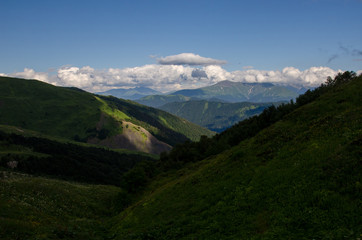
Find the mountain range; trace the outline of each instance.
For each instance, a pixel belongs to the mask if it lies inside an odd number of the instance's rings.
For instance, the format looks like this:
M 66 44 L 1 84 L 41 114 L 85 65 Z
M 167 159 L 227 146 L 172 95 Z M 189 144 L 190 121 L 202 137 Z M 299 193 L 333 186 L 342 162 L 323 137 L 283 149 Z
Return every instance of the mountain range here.
M 115 239 L 344 239 L 358 239 L 362 231 L 362 210 L 360 206 L 362 195 L 361 129 L 362 125 L 361 112 L 362 108 L 360 91 L 362 82 L 362 76 L 357 78 L 348 72 L 339 75 L 333 80 L 317 89 L 309 91 L 297 98 L 296 102 L 267 108 L 259 115 L 243 121 L 210 139 L 204 137 L 198 143 L 189 143 L 176 147 L 167 155 L 163 155 L 160 160 L 163 167 L 170 170 L 169 174 L 157 177 L 146 187 L 142 196 L 132 203 L 116 217 L 114 223 Z
M 101 92 L 97 92 L 96 94 L 108 96 L 110 95 L 119 98 L 131 100 L 135 100 L 149 95 L 154 95 L 159 94 L 161 93 L 157 91 L 150 88 L 142 87 L 134 87 L 136 88 L 122 89 L 124 88 L 112 89 L 107 91 Z
M 214 85 L 196 89 L 189 89 L 177 91 L 171 94 L 165 95 L 155 95 L 147 96 L 135 101 L 144 105 L 155 107 L 159 107 L 167 103 L 174 102 L 180 102 L 194 100 L 205 100 L 223 102 L 229 102 L 233 103 L 238 102 L 255 102 L 259 103 L 264 102 L 271 102 L 288 101 L 295 98 L 300 94 L 308 90 L 304 88 L 297 88 L 290 86 L 282 86 L 269 83 L 248 83 L 227 81 L 223 81 Z
M 112 97 L 96 95 L 74 88 L 57 87 L 35 80 L 28 80 L 4 77 L 0 77 L 0 124 L 9 125 L 40 132 L 48 135 L 115 148 L 120 148 L 141 151 L 151 153 L 157 153 L 170 150 L 173 145 L 188 140 L 198 140 L 201 135 L 212 136 L 212 132 L 166 112 L 137 104 L 133 102 Z
M 315 89 L 307 91 L 289 103 L 269 106 L 260 114 L 244 120 L 213 136 L 202 136 L 197 140 L 177 144 L 168 152 L 164 152 L 157 157 L 149 154 L 133 155 L 135 152 L 117 150 L 72 140 L 72 134 L 67 133 L 60 117 L 56 115 L 57 108 L 63 119 L 73 119 L 69 109 L 76 109 L 77 115 L 84 115 L 89 121 L 81 120 L 86 129 L 99 124 L 111 131 L 109 118 L 118 116 L 128 122 L 132 120 L 152 129 L 151 120 L 146 124 L 144 115 L 149 111 L 161 114 L 168 126 L 174 125 L 166 112 L 115 98 L 102 97 L 71 88 L 59 88 L 35 81 L 15 79 L 1 79 L 0 91 L 0 124 L 12 122 L 14 126 L 0 125 L 0 238 L 5 240 L 20 239 L 113 239 L 117 240 L 148 239 L 359 239 L 362 232 L 362 192 L 361 131 L 362 127 L 361 104 L 362 75 L 357 77 L 354 72 L 346 72 L 327 79 L 326 83 Z M 79 139 L 84 140 L 87 134 L 74 127 Z M 95 137 L 110 136 L 100 130 Z M 98 109 L 92 121 L 93 106 Z M 100 121 L 102 113 L 109 115 Z M 185 128 L 192 127 L 185 121 Z M 34 122 L 45 124 L 43 128 Z M 59 130 L 47 129 L 56 126 Z M 42 114 L 36 118 L 33 113 Z

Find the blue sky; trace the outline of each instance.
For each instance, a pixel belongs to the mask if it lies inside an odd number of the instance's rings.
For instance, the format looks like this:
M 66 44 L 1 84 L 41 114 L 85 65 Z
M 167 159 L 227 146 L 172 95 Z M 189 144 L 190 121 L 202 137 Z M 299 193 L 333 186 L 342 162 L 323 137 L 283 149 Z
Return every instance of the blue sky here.
M 0 30 L 0 73 L 8 74 L 22 72 L 26 68 L 39 72 L 47 72 L 67 66 L 81 67 L 88 66 L 96 70 L 114 68 L 119 69 L 139 67 L 149 64 L 157 64 L 157 59 L 183 53 L 192 53 L 203 57 L 227 61 L 221 67 L 228 72 L 250 68 L 262 70 L 282 71 L 285 67 L 294 67 L 301 71 L 314 67 L 326 67 L 336 70 L 350 70 L 357 71 L 362 69 L 362 0 L 310 0 L 266 1 L 262 0 L 244 1 L 221 0 L 217 1 L 164 1 L 152 0 L 114 1 L 108 0 L 102 1 L 84 0 L 40 1 L 0 0 L 1 13 Z

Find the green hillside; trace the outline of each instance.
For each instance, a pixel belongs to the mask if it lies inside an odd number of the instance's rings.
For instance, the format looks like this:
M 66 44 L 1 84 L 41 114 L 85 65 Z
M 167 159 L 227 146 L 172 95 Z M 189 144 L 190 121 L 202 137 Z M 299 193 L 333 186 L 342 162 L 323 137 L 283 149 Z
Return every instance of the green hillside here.
M 200 142 L 189 142 L 176 146 L 169 154 L 162 153 L 159 161 L 143 161 L 119 178 L 121 187 L 83 184 L 69 181 L 80 179 L 56 180 L 54 175 L 39 177 L 15 172 L 9 168 L 15 165 L 14 160 L 0 166 L 0 239 L 188 239 L 360 239 L 362 232 L 362 178 L 361 145 L 362 141 L 361 94 L 362 76 L 356 77 L 352 72 L 346 72 L 333 79 L 329 78 L 326 85 L 304 94 L 297 98 L 295 103 L 269 107 L 261 114 L 239 123 L 212 138 L 202 137 Z M 25 156 L 47 157 L 48 153 L 39 150 L 36 145 L 18 144 L 17 140 L 36 138 L 34 142 L 41 143 L 44 136 L 18 127 L 1 126 L 0 152 L 1 156 L 14 153 Z M 73 144 L 81 148 L 89 145 L 64 141 L 72 148 Z M 47 141 L 64 142 L 50 137 Z M 89 149 L 88 154 L 92 155 L 93 150 Z M 66 161 L 58 166 L 66 166 Z M 63 149 L 58 150 L 66 156 Z M 43 146 L 52 146 L 48 142 Z M 42 166 L 34 162 L 34 166 Z
M 220 132 L 242 120 L 246 119 L 250 117 L 261 113 L 266 107 L 273 105 L 273 103 L 251 103 L 247 102 L 235 103 L 228 103 L 208 101 L 204 100 L 196 101 L 178 102 L 168 103 L 158 108 L 180 117 L 188 120 L 196 124 L 207 128 L 213 131 Z
M 63 139 L 45 136 L 38 133 L 9 126 L 0 125 L 0 168 L 28 173 L 35 175 L 47 176 L 75 181 L 102 184 L 120 185 L 122 175 L 141 161 L 155 161 L 159 156 L 125 150 L 119 150 L 115 151 L 110 149 Z
M 43 178 L 27 175 L 8 172 L 0 170 L 0 239 L 4 240 L 25 239 L 31 240 L 66 239 L 77 239 L 81 240 L 96 239 L 106 239 L 108 232 L 107 220 L 116 213 L 118 198 L 121 191 L 119 188 L 113 186 L 99 185 L 90 185 Z
M 361 102 L 362 76 L 349 82 L 349 73 L 338 76 L 326 86 L 300 97 L 294 105 L 282 106 L 274 111 L 270 110 L 254 119 L 268 119 L 269 123 L 261 124 L 256 128 L 249 126 L 249 136 L 242 136 L 243 140 L 227 150 L 197 162 L 189 162 L 199 159 L 196 155 L 202 154 L 203 149 L 193 149 L 191 145 L 184 145 L 182 153 L 177 149 L 173 150 L 168 158 L 160 157 L 164 167 L 172 165 L 170 169 L 179 168 L 161 175 L 150 184 L 141 198 L 115 218 L 113 230 L 117 239 L 360 239 L 362 232 L 362 187 L 361 183 L 362 169 L 361 154 L 362 133 Z M 225 139 L 239 138 L 237 129 L 247 132 L 242 124 L 213 139 L 234 145 Z M 211 148 L 222 147 L 210 141 Z M 253 124 L 258 124 L 257 120 L 253 120 Z M 184 158 L 177 154 L 185 154 Z M 181 160 L 184 167 L 180 168 Z
M 175 116 L 162 110 L 157 109 L 138 104 L 129 100 L 124 100 L 110 96 L 108 97 L 101 97 L 112 107 L 127 114 L 127 115 L 132 117 L 129 121 L 146 129 L 158 139 L 171 145 L 175 145 L 183 142 L 187 140 L 198 141 L 202 135 L 207 136 L 213 136 L 215 133 L 207 129 L 181 118 Z
M 40 132 L 49 135 L 116 148 L 124 148 L 152 153 L 158 153 L 169 150 L 171 145 L 182 142 L 188 139 L 197 140 L 203 135 L 212 136 L 212 132 L 167 113 L 127 101 L 111 97 L 102 97 L 74 88 L 57 87 L 35 80 L 28 80 L 4 77 L 0 77 L 0 124 L 15 126 Z
M 45 133 L 51 135 L 65 137 L 70 139 L 75 137 L 76 133 L 81 138 L 86 138 L 88 135 L 87 130 L 94 128 L 100 117 L 101 109 L 100 111 L 101 103 L 93 95 L 77 89 L 56 87 L 36 80 L 28 80 L 4 77 L 0 77 L 0 123 L 4 125 L 12 125 Z

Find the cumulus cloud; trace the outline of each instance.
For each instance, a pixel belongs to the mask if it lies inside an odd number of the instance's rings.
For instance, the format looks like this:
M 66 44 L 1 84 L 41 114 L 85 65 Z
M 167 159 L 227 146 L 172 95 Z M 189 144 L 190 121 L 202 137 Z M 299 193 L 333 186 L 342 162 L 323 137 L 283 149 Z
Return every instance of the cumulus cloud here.
M 227 64 L 226 63 L 226 61 L 203 57 L 199 55 L 191 53 L 181 53 L 181 54 L 169 56 L 161 58 L 158 59 L 158 63 L 164 65 L 181 65 L 198 66 L 219 65 Z
M 314 87 L 318 86 L 325 81 L 328 76 L 334 76 L 342 70 L 337 70 L 337 71 L 327 67 L 312 67 L 303 71 L 293 67 L 287 67 L 279 71 L 271 71 L 255 70 L 255 69 L 244 71 L 238 71 L 232 72 L 233 77 L 232 79 L 233 81 L 248 82 L 270 82 L 280 84 L 286 84 L 298 86 Z
M 48 82 L 50 80 L 49 78 L 49 74 L 45 72 L 35 72 L 33 69 L 25 68 L 23 72 L 19 72 L 12 74 L 12 76 L 20 78 L 29 79 L 36 79 L 42 81 Z
M 214 65 L 205 66 L 198 68 L 181 65 L 162 65 L 152 64 L 138 67 L 121 69 L 113 68 L 98 70 L 88 66 L 80 67 L 68 66 L 57 69 L 54 74 L 43 72 L 37 72 L 32 69 L 25 68 L 23 72 L 8 74 L 10 76 L 32 79 L 36 79 L 56 85 L 61 86 L 72 86 L 80 88 L 90 92 L 98 92 L 116 88 L 129 88 L 139 86 L 149 87 L 162 92 L 169 92 L 184 89 L 190 89 L 207 86 L 226 80 L 251 83 L 256 82 L 270 82 L 278 84 L 285 84 L 297 86 L 314 87 L 318 86 L 325 81 L 328 76 L 334 77 L 340 70 L 336 70 L 326 67 L 312 67 L 303 71 L 293 67 L 287 67 L 281 70 L 270 71 L 253 69 L 241 70 L 229 72 L 220 66 Z

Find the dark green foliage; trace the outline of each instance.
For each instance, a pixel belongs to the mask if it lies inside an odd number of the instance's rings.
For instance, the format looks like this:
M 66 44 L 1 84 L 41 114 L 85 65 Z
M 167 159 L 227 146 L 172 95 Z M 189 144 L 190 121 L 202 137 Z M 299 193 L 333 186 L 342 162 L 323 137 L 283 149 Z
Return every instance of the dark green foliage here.
M 328 77 L 326 82 L 323 86 L 329 88 L 327 87 L 332 87 L 347 83 L 351 81 L 351 79 L 353 79 L 357 77 L 356 73 L 352 71 L 346 71 L 342 73 L 338 73 L 333 80 L 331 77 Z
M 21 135 L 0 132 L 0 143 L 15 146 L 20 146 L 24 148 L 30 148 L 34 153 L 43 154 L 39 156 L 35 154 L 30 155 L 26 155 L 18 153 L 9 153 L 0 157 L 0 163 L 2 167 L 7 167 L 7 163 L 11 161 L 17 161 L 18 163 L 15 170 L 38 175 L 46 175 L 64 179 L 73 180 L 91 183 L 119 185 L 121 177 L 124 173 L 130 169 L 138 162 L 145 160 L 153 160 L 153 158 L 146 155 L 135 153 L 126 152 L 122 153 L 109 150 L 104 148 L 85 146 L 69 143 L 63 143 L 44 138 L 34 137 L 25 137 Z
M 119 202 L 125 200 L 120 198 L 122 192 L 119 188 L 112 186 L 83 184 L 33 176 L 0 170 L 0 240 L 7 240 L 21 239 L 32 240 L 69 239 L 90 240 L 88 239 L 100 240 L 107 239 L 108 235 L 108 220 L 117 213 Z
M 362 232 L 362 214 L 361 201 L 362 197 L 361 126 L 361 94 L 362 76 L 356 78 L 353 74 L 340 74 L 335 78 L 343 80 L 330 81 L 313 91 L 309 91 L 294 102 L 277 107 L 270 107 L 259 116 L 243 121 L 229 130 L 212 138 L 203 136 L 198 143 L 190 141 L 176 147 L 174 151 L 162 154 L 159 166 L 153 161 L 140 162 L 129 172 L 123 174 L 119 181 L 127 191 L 110 186 L 96 186 L 28 176 L 0 170 L 0 239 L 14 239 L 360 239 Z M 0 150 L 6 149 L 12 161 L 21 155 L 25 160 L 30 156 L 46 159 L 52 153 L 60 155 L 64 152 L 76 155 L 76 151 L 71 147 L 63 146 L 50 152 L 38 151 L 35 143 L 16 145 L 11 133 L 1 134 Z M 92 159 L 93 150 L 87 148 L 91 154 L 81 154 Z M 18 152 L 14 156 L 9 152 Z M 0 151 L 2 157 L 7 155 Z M 113 216 L 121 210 L 120 215 Z M 46 142 L 45 146 L 53 146 Z
M 232 147 L 225 141 L 226 148 L 222 151 L 223 145 L 219 145 L 221 153 L 197 161 L 199 155 L 208 151 L 208 144 L 214 144 L 215 139 L 203 137 L 201 141 L 207 146 L 198 150 L 191 142 L 181 146 L 188 153 L 176 152 L 161 155 L 161 159 L 170 158 L 165 163 L 179 167 L 179 170 L 172 170 L 157 177 L 146 189 L 142 197 L 120 214 L 113 229 L 116 239 L 360 239 L 362 232 L 362 210 L 361 205 L 362 193 L 361 180 L 362 172 L 361 99 L 360 92 L 362 81 L 362 76 L 334 85 L 327 84 L 316 90 L 307 93 L 300 100 L 283 108 L 270 108 L 258 119 L 251 121 L 255 126 L 250 132 L 244 131 L 251 137 L 245 137 Z M 261 119 L 268 122 L 263 125 Z
M 128 191 L 130 193 L 134 193 L 138 192 L 143 189 L 146 185 L 156 174 L 157 173 L 156 164 L 154 161 L 143 161 L 138 163 L 137 163 L 135 167 L 134 167 L 123 175 L 121 182 L 121 187 Z
M 183 145 L 177 145 L 168 155 L 164 153 L 161 157 L 161 163 L 167 168 L 174 166 L 181 166 L 180 163 L 198 161 L 206 158 L 210 156 L 218 154 L 238 144 L 244 140 L 253 137 L 262 130 L 270 126 L 280 120 L 287 115 L 297 109 L 317 99 L 317 98 L 341 85 L 342 85 L 356 79 L 356 74 L 353 72 L 345 72 L 344 74 L 340 73 L 335 77 L 335 81 L 328 78 L 326 83 L 313 90 L 309 90 L 297 98 L 295 104 L 292 100 L 287 104 L 282 104 L 278 106 L 271 106 L 265 109 L 261 114 L 242 121 L 221 133 L 216 135 L 210 139 L 206 138 L 199 142 L 187 143 Z

